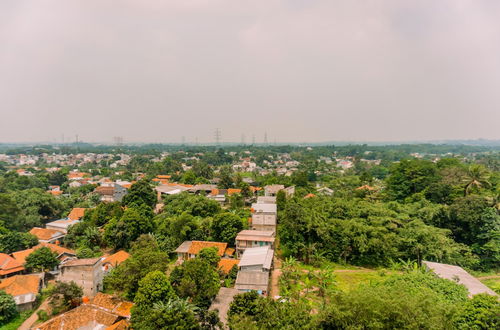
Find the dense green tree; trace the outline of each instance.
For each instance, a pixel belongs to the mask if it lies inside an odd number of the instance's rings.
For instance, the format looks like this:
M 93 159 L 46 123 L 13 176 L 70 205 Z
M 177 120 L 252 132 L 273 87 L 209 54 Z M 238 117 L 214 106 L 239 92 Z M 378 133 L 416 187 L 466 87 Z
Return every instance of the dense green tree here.
M 226 212 L 227 213 L 222 213 L 215 216 L 211 225 L 213 239 L 217 241 L 224 242 L 230 244 L 234 244 L 235 239 L 237 235 L 244 227 L 242 219 L 236 215 L 232 213 Z
M 45 272 L 50 271 L 59 265 L 59 261 L 57 258 L 57 254 L 46 247 L 42 247 L 37 249 L 30 254 L 26 258 L 25 268 L 33 272 Z
M 155 271 L 165 272 L 168 266 L 168 255 L 160 251 L 156 240 L 150 235 L 142 235 L 137 241 L 132 244 L 131 257 L 126 260 L 117 267 L 111 271 L 109 275 L 105 277 L 104 284 L 106 290 L 119 292 L 128 299 L 133 300 L 139 287 L 139 281 L 149 273 Z
M 460 307 L 458 312 L 454 321 L 454 325 L 456 329 L 496 329 L 500 328 L 500 303 L 497 297 L 492 296 L 485 294 L 480 294 L 475 296 Z
M 194 172 L 197 177 L 201 177 L 209 180 L 213 178 L 213 172 L 212 168 L 205 162 L 203 161 L 199 161 L 194 163 L 192 167 L 192 171 Z
M 154 223 L 153 223 L 152 219 L 140 213 L 140 208 L 131 207 L 125 210 L 125 211 L 120 219 L 113 218 L 105 227 L 104 234 L 104 240 L 108 245 L 112 246 L 116 249 L 124 248 L 128 248 L 131 242 L 137 239 L 140 235 L 152 232 Z
M 234 187 L 233 176 L 233 171 L 231 167 L 229 166 L 222 166 L 220 169 L 219 174 L 219 178 L 220 180 L 218 184 L 218 187 L 225 189 L 233 188 Z
M 199 252 L 197 257 L 208 262 L 211 266 L 216 267 L 217 267 L 218 264 L 221 258 L 218 254 L 218 248 L 216 247 L 212 247 L 208 248 L 204 248 Z
M 37 237 L 29 233 L 23 233 L 14 231 L 10 231 L 4 234 L 0 234 L 0 253 L 10 254 L 14 252 L 30 248 L 38 244 L 38 240 Z
M 192 216 L 209 217 L 213 216 L 221 211 L 221 207 L 218 202 L 199 195 L 191 195 L 187 193 L 183 193 L 181 194 L 173 195 L 166 197 L 164 201 L 165 205 L 162 213 L 168 216 L 175 215 L 179 215 L 185 213 L 192 215 Z
M 489 182 L 490 174 L 484 166 L 478 164 L 470 165 L 466 172 L 466 175 L 464 179 L 465 184 L 464 191 L 465 196 L 469 194 L 474 190 L 478 190 L 484 187 L 488 187 L 492 184 Z
M 182 265 L 175 267 L 170 276 L 170 280 L 179 297 L 184 298 L 189 298 L 192 303 L 199 307 L 207 308 L 220 289 L 220 283 L 219 276 L 215 268 L 208 261 L 198 258 L 185 261 Z
M 134 329 L 154 330 L 163 329 L 201 329 L 195 314 L 196 308 L 184 300 L 176 300 L 172 299 L 167 302 L 156 302 L 148 312 L 139 314 L 132 312 L 132 325 Z
M 83 292 L 82 288 L 72 281 L 68 283 L 64 282 L 57 282 L 54 286 L 50 288 L 49 292 L 50 298 L 49 303 L 52 310 L 52 315 L 56 315 L 66 311 L 77 306 L 81 303 Z
M 175 292 L 171 285 L 167 276 L 163 272 L 159 271 L 152 271 L 139 281 L 139 285 L 137 293 L 135 296 L 134 301 L 136 307 L 141 308 L 148 306 L 151 307 L 153 304 L 161 301 L 166 302 L 172 299 L 177 298 Z
M 16 307 L 16 303 L 13 297 L 10 295 L 1 290 L 0 291 L 0 326 L 7 323 L 16 316 L 18 315 L 18 313 Z
M 427 187 L 439 180 L 439 178 L 435 164 L 429 161 L 414 159 L 409 159 L 393 164 L 390 170 L 390 176 L 386 179 L 387 187 L 387 193 L 390 198 L 396 200 L 403 200 L 413 194 L 424 191 Z
M 121 203 L 126 206 L 139 206 L 143 204 L 147 205 L 154 209 L 157 201 L 157 197 L 149 181 L 144 179 L 132 184 L 132 185 L 127 195 L 125 195 Z
M 119 202 L 112 202 L 110 203 L 101 203 L 94 209 L 87 210 L 83 218 L 83 221 L 87 221 L 94 225 L 99 227 L 106 224 L 113 218 L 120 218 L 123 214 L 123 208 Z

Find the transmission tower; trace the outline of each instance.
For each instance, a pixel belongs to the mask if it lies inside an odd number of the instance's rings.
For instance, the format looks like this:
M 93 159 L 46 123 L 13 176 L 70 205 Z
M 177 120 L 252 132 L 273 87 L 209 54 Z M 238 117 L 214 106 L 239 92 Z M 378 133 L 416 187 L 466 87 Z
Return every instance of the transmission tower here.
M 264 137 L 264 144 L 267 145 L 268 145 L 268 141 L 267 132 L 265 132 Z
M 221 132 L 220 128 L 216 128 L 214 135 L 215 139 L 215 142 L 217 146 L 219 146 L 221 141 Z

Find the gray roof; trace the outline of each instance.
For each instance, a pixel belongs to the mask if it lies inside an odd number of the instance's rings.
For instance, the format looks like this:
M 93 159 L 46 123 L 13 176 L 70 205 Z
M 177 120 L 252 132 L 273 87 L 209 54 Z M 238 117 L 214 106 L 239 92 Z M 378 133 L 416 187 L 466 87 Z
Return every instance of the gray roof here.
M 259 272 L 243 271 L 239 271 L 236 279 L 235 288 L 239 290 L 256 290 L 267 291 L 269 282 L 269 272 Z
M 187 191 L 189 189 L 188 188 L 183 186 L 177 185 L 160 185 L 156 187 L 155 190 L 161 193 L 170 194 L 174 194 L 179 193 L 183 191 Z
M 244 251 L 239 264 L 239 267 L 252 266 L 257 266 L 262 265 L 262 269 L 270 269 L 272 264 L 274 254 L 274 250 L 267 246 L 260 247 L 248 248 Z
M 201 191 L 211 191 L 215 189 L 217 189 L 217 185 L 211 184 L 197 184 L 190 188 L 189 187 L 189 191 L 194 191 L 192 192 Z
M 471 275 L 462 268 L 458 266 L 426 261 L 422 262 L 437 275 L 442 278 L 454 281 L 458 279 L 458 283 L 463 285 L 467 288 L 469 292 L 469 296 L 471 296 L 482 293 L 486 293 L 494 296 L 498 296 L 495 292 L 482 283 L 476 278 Z
M 275 204 L 276 202 L 276 197 L 274 196 L 258 196 L 257 199 L 257 203 L 266 204 Z
M 275 231 L 269 231 L 249 230 L 241 230 L 236 237 L 236 240 L 253 241 L 258 241 L 273 242 L 275 241 L 274 232 Z
M 185 241 L 173 252 L 180 253 L 187 253 L 190 247 L 191 247 L 192 241 Z
M 219 310 L 219 317 L 221 322 L 225 324 L 227 320 L 227 316 L 230 304 L 233 300 L 235 295 L 242 293 L 235 289 L 231 288 L 221 287 L 217 295 L 210 306 L 209 310 Z
M 259 212 L 266 213 L 272 213 L 276 214 L 277 212 L 277 208 L 276 204 L 262 203 L 255 203 L 251 205 L 252 209 L 257 213 L 261 213 Z

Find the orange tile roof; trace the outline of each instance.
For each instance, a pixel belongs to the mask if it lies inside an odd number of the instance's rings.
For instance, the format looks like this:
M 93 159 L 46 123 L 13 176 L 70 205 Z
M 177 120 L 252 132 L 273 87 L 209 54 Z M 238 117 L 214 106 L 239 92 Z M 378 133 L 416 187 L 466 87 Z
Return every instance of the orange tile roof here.
M 63 191 L 59 190 L 49 190 L 48 192 L 53 195 L 56 196 L 63 194 Z
M 105 309 L 110 312 L 111 312 L 120 316 L 129 318 L 131 315 L 131 310 L 134 304 L 132 302 L 126 301 L 118 297 L 100 292 L 90 301 L 91 305 L 97 306 Z
M 103 264 L 109 263 L 110 264 L 114 267 L 115 267 L 123 262 L 130 257 L 130 254 L 125 251 L 121 250 L 107 257 L 103 260 Z
M 16 275 L 5 279 L 0 282 L 0 290 L 4 290 L 8 294 L 15 296 L 27 294 L 31 293 L 36 295 L 39 291 L 40 286 L 40 277 L 36 275 Z
M 157 178 L 160 179 L 170 179 L 171 177 L 171 175 L 157 175 Z
M 258 187 L 250 186 L 250 190 L 253 192 L 259 191 L 262 190 L 262 187 Z
M 230 195 L 232 195 L 237 193 L 241 193 L 241 189 L 238 189 L 230 188 L 227 190 L 227 194 Z
M 72 179 L 73 178 L 84 178 L 82 177 L 87 176 L 91 175 L 89 173 L 81 172 L 71 172 L 69 173 L 68 174 L 68 178 Z
M 210 194 L 213 196 L 215 196 L 219 194 L 219 189 L 213 189 Z
M 197 255 L 200 251 L 201 250 L 205 248 L 216 247 L 218 248 L 218 255 L 220 256 L 224 255 L 225 250 L 227 246 L 227 243 L 216 242 L 200 241 L 192 241 L 192 243 L 190 247 L 189 248 L 188 253 L 191 254 Z
M 68 218 L 72 220 L 79 220 L 83 217 L 86 210 L 86 208 L 73 208 L 70 213 L 69 212 Z
M 49 240 L 60 235 L 61 235 L 65 234 L 57 230 L 35 227 L 30 230 L 30 233 L 34 235 L 40 240 Z
M 2 253 L 0 253 L 0 276 L 2 276 L 25 270 L 24 269 L 24 268 L 21 263 L 20 263 L 10 256 L 6 254 Z
M 221 259 L 218 264 L 218 269 L 219 269 L 226 274 L 228 274 L 234 265 L 238 265 L 240 260 L 236 259 Z
M 312 193 L 310 193 L 305 196 L 304 197 L 305 199 L 315 197 L 316 195 Z
M 112 326 L 114 324 L 120 319 L 119 315 L 107 311 L 98 307 L 87 304 L 83 304 L 74 309 L 53 318 L 37 326 L 36 329 L 43 330 L 75 330 L 85 328 L 99 328 Z
M 234 248 L 226 248 L 225 252 L 224 254 L 228 256 L 232 256 L 234 254 L 235 250 Z
M 130 189 L 132 185 L 132 183 L 128 183 L 130 184 L 121 184 L 122 187 L 128 189 Z
M 365 185 L 361 186 L 355 189 L 357 190 L 361 190 L 363 189 L 368 190 L 372 191 L 370 190 L 374 190 L 377 189 L 368 185 Z
M 115 313 L 123 317 L 125 317 L 129 318 L 131 315 L 131 310 L 134 304 L 131 302 L 126 301 L 122 301 L 114 310 L 114 314 Z
M 106 328 L 106 330 L 125 330 L 130 329 L 130 324 L 127 320 L 123 319 L 121 321 L 117 322 L 114 324 Z
M 58 254 L 58 256 L 63 254 L 65 253 L 69 254 L 76 255 L 75 251 L 68 249 L 56 244 L 46 243 L 41 243 L 37 245 L 30 249 L 23 250 L 12 253 L 13 258 L 17 261 L 22 264 L 26 263 L 25 262 L 26 257 L 36 250 L 42 247 L 47 247 L 52 251 Z

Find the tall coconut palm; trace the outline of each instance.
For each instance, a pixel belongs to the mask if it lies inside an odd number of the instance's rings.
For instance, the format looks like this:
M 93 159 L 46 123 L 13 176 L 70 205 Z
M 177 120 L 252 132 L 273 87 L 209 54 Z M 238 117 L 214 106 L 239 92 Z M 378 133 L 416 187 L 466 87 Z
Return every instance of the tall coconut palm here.
M 464 195 L 466 196 L 475 188 L 479 189 L 485 186 L 491 186 L 491 183 L 488 181 L 490 176 L 488 170 L 481 165 L 475 164 L 469 166 L 466 175 L 464 179 L 465 184 L 464 191 Z

